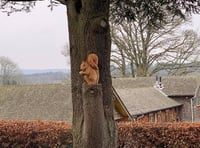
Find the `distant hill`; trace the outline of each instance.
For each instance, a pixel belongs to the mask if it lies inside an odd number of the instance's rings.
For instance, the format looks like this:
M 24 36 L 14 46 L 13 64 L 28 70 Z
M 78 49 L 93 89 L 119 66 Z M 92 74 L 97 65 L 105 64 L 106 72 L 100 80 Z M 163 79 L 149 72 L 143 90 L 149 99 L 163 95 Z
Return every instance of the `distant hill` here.
M 57 72 L 48 72 L 46 73 L 38 73 L 26 75 L 23 75 L 21 80 L 21 84 L 48 84 L 61 83 L 65 82 L 70 81 L 70 75 L 69 73 Z
M 21 72 L 22 75 L 20 77 L 19 84 L 46 84 L 61 83 L 66 82 L 70 80 L 70 69 L 66 69 L 68 68 L 64 69 L 22 69 Z
M 27 75 L 36 74 L 51 73 L 61 72 L 64 73 L 70 73 L 70 69 L 66 68 L 67 69 L 23 69 L 21 70 L 22 74 Z

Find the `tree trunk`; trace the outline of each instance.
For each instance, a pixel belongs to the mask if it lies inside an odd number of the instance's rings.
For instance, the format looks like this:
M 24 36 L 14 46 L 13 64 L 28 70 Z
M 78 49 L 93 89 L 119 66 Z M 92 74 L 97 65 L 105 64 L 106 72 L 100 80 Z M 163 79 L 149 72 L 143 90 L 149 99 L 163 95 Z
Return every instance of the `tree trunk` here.
M 116 127 L 113 116 L 113 105 L 111 84 L 110 67 L 110 61 L 111 43 L 110 39 L 109 16 L 109 6 L 110 0 L 68 0 L 67 3 L 68 25 L 69 31 L 70 48 L 71 66 L 72 95 L 73 111 L 73 148 L 82 148 L 83 144 L 83 136 L 84 120 L 83 109 L 82 86 L 83 79 L 79 74 L 79 67 L 82 61 L 86 59 L 87 55 L 92 52 L 97 54 L 99 58 L 99 71 L 100 77 L 99 81 L 102 85 L 103 107 L 106 121 L 105 125 L 103 138 L 104 140 L 105 148 L 112 148 L 116 147 Z
M 134 65 L 133 61 L 130 62 L 131 70 L 131 76 L 134 77 L 135 77 L 135 74 Z
M 122 50 L 120 51 L 121 55 L 122 60 L 121 58 L 122 62 L 122 76 L 124 76 L 125 78 L 126 74 L 126 63 L 124 54 Z
M 137 68 L 137 77 L 146 77 L 148 72 L 147 66 L 143 64 L 140 64 Z
M 103 108 L 102 93 L 102 86 L 100 85 L 84 85 L 82 86 L 83 100 L 83 109 L 84 113 L 83 132 L 83 148 L 95 148 L 103 148 L 105 147 L 103 141 L 104 143 L 104 136 L 105 120 Z

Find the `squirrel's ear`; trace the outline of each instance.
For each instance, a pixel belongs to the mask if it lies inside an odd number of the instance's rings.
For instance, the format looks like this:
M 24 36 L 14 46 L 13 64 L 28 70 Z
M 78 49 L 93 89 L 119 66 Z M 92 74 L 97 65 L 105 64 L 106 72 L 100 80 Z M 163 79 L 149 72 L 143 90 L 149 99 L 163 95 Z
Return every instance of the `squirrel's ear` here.
M 97 69 L 98 69 L 98 56 L 95 54 L 89 54 L 87 60 L 88 63 L 92 68 Z

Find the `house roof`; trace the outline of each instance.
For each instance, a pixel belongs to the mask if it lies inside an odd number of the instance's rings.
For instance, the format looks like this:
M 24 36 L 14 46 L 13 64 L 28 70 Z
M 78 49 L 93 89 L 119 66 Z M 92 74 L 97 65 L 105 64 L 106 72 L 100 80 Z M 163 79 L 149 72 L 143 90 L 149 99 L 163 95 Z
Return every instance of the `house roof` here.
M 164 88 L 161 90 L 168 96 L 193 96 L 195 95 L 195 91 L 198 86 L 199 84 L 200 86 L 200 77 L 196 76 L 171 76 L 169 77 L 162 77 L 161 83 L 162 83 Z M 156 78 L 154 77 L 140 77 L 136 78 L 121 78 L 113 79 L 113 84 L 114 88 L 119 88 L 123 89 L 130 88 L 139 88 L 148 87 L 152 87 L 156 85 Z
M 123 102 L 127 109 L 129 113 L 133 116 L 139 115 L 147 113 L 156 111 L 170 108 L 182 105 L 174 100 L 169 98 L 160 92 L 156 88 L 152 87 L 145 87 L 141 88 L 125 88 L 127 89 L 121 88 L 115 88 L 116 91 L 120 97 L 121 101 Z
M 162 91 L 168 95 L 169 96 L 193 96 L 195 95 L 195 91 L 198 85 L 198 81 L 197 77 L 165 77 L 164 79 L 163 77 L 162 84 L 163 82 L 163 87 L 164 87 Z
M 119 88 L 123 89 L 130 88 L 134 88 L 149 87 L 153 87 L 155 83 L 156 82 L 154 77 L 139 77 L 135 78 L 118 78 L 112 79 L 112 83 L 114 88 Z
M 66 84 L 52 84 L 48 85 L 38 85 L 10 86 L 1 86 L 0 89 L 0 119 L 5 119 L 36 120 L 69 121 L 71 121 L 72 115 L 71 89 L 71 86 Z

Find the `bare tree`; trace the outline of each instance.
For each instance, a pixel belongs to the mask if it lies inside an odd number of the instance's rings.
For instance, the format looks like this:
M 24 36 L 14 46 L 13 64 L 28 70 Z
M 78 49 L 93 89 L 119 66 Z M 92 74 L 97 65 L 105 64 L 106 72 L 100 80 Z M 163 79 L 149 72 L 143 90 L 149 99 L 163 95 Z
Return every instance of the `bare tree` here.
M 70 56 L 70 52 L 69 45 L 67 44 L 65 45 L 63 50 L 61 50 L 61 53 L 66 59 L 67 64 L 70 64 L 70 60 L 69 62 Z
M 1 58 L 0 56 L 0 78 L 1 84 L 5 85 L 16 84 L 17 84 L 19 73 L 19 69 L 17 65 L 17 64 L 12 61 L 7 57 L 2 56 Z
M 167 16 L 165 23 L 161 24 L 164 25 L 158 29 L 156 29 L 150 25 L 143 19 L 138 15 L 135 22 L 128 22 L 124 21 L 116 25 L 111 24 L 111 30 L 112 42 L 115 48 L 112 51 L 112 62 L 116 64 L 121 70 L 123 75 L 125 75 L 126 68 L 127 64 L 131 70 L 132 77 L 139 76 L 145 76 L 152 75 L 162 70 L 167 70 L 169 74 L 187 73 L 192 71 L 196 67 L 197 67 L 200 50 L 200 37 L 192 30 L 188 30 L 182 31 L 181 29 L 182 25 L 189 22 L 189 20 L 184 20 L 180 18 L 176 18 L 172 21 Z M 188 64 L 193 67 L 189 69 L 186 67 Z
M 200 63 L 199 59 L 200 49 L 200 38 L 196 32 L 192 30 L 185 30 L 178 36 L 179 37 L 174 39 L 174 44 L 176 45 L 177 43 L 177 46 L 172 46 L 172 48 L 168 47 L 167 50 L 169 49 L 169 51 L 165 53 L 164 54 L 164 55 L 156 59 L 156 63 L 155 67 L 151 73 L 153 73 L 163 70 L 167 71 L 169 75 L 181 75 L 190 73 L 195 72 L 198 68 L 199 70 Z

